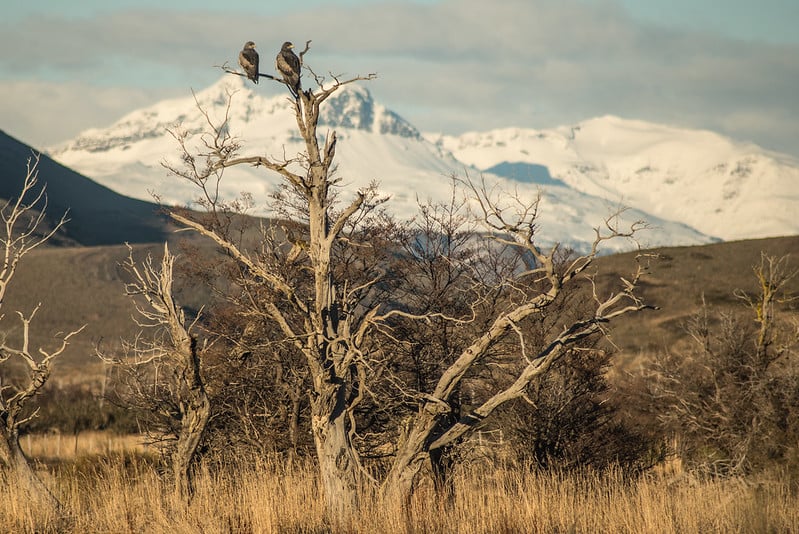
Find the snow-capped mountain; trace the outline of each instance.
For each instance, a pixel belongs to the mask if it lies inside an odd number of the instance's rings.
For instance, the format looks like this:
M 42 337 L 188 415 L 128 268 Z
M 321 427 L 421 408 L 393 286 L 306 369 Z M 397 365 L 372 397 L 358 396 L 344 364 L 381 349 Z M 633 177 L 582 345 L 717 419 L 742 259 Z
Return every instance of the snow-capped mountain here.
M 171 133 L 186 132 L 189 146 L 200 147 L 202 134 L 208 130 L 207 118 L 197 108 L 201 107 L 215 125 L 220 125 L 229 112 L 228 131 L 242 144 L 238 156 L 267 155 L 276 160 L 292 157 L 305 148 L 296 130 L 293 108 L 287 96 L 263 97 L 237 77 L 226 77 L 210 87 L 186 98 L 163 101 L 151 107 L 130 113 L 108 128 L 87 130 L 71 141 L 48 150 L 55 159 L 128 196 L 151 200 L 154 192 L 164 203 L 189 204 L 199 193 L 192 185 L 169 174 L 161 163 L 179 165 L 179 145 Z M 446 176 L 464 166 L 450 156 L 443 156 L 438 147 L 424 140 L 416 129 L 397 115 L 374 102 L 367 89 L 348 85 L 326 101 L 321 110 L 319 134 L 335 129 L 338 137 L 337 149 L 338 175 L 346 189 L 354 190 L 378 179 L 392 195 L 398 213 L 408 212 L 415 205 L 417 193 L 423 197 L 428 192 L 431 179 L 446 184 Z M 226 170 L 219 189 L 223 197 L 233 198 L 246 191 L 256 199 L 264 199 L 279 181 L 277 175 L 262 168 L 240 166 Z M 265 213 L 262 206 L 255 206 L 255 213 Z M 229 95 L 233 103 L 227 108 Z
M 436 144 L 467 164 L 513 179 L 566 185 L 584 193 L 610 199 L 622 199 L 623 203 L 665 219 L 681 221 L 704 233 L 728 240 L 799 234 L 799 161 L 786 155 L 768 152 L 752 144 L 737 143 L 712 132 L 682 129 L 640 121 L 606 116 L 585 121 L 575 126 L 540 131 L 529 129 L 504 129 L 433 138 Z
M 625 221 L 647 220 L 653 229 L 639 235 L 642 246 L 705 244 L 718 236 L 726 239 L 797 233 L 796 221 L 778 218 L 783 207 L 796 207 L 796 192 L 785 188 L 797 171 L 786 159 L 754 147 L 742 147 L 711 133 L 679 130 L 607 117 L 552 131 L 506 130 L 433 138 L 422 136 L 411 124 L 375 101 L 364 87 L 353 84 L 343 87 L 322 105 L 319 135 L 335 129 L 338 136 L 336 158 L 343 198 L 376 179 L 391 199 L 387 207 L 400 217 L 411 217 L 417 210 L 417 199 L 447 201 L 451 194 L 451 175 L 479 177 L 530 199 L 541 191 L 543 198 L 539 211 L 542 244 L 559 242 L 581 249 L 594 237 L 593 229 L 622 204 L 631 208 L 624 215 Z M 303 149 L 288 96 L 263 97 L 241 77 L 226 76 L 210 87 L 186 98 L 163 101 L 151 107 L 132 112 L 108 128 L 87 130 L 71 141 L 48 151 L 60 162 L 125 195 L 150 200 L 154 192 L 164 203 L 191 204 L 199 192 L 190 183 L 168 174 L 161 162 L 179 165 L 179 146 L 171 132 L 187 132 L 187 144 L 198 148 L 208 124 L 198 105 L 214 124 L 221 124 L 228 113 L 228 132 L 240 142 L 239 156 L 266 155 L 276 160 L 293 157 Z M 280 178 L 264 168 L 240 166 L 227 169 L 219 187 L 221 196 L 232 199 L 247 191 L 256 202 L 252 213 L 267 215 L 266 200 Z M 630 249 L 632 243 L 612 242 L 604 251 Z M 729 214 L 737 212 L 751 220 L 732 225 Z

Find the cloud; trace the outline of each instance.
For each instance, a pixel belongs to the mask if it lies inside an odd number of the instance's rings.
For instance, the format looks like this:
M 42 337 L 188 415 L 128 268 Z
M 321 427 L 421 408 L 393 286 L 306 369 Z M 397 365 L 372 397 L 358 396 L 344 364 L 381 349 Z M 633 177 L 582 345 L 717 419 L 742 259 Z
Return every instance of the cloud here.
M 106 126 L 133 109 L 151 104 L 165 97 L 176 95 L 160 91 L 148 91 L 135 88 L 109 87 L 98 87 L 78 82 L 68 82 L 57 84 L 36 81 L 8 82 L 0 82 L 0 93 L 4 95 L 0 103 L 0 129 L 41 151 L 49 146 L 72 138 L 79 132 L 89 128 Z
M 452 0 L 435 3 L 372 3 L 367 5 L 300 7 L 294 12 L 277 15 L 246 14 L 232 6 L 228 12 L 136 10 L 91 17 L 29 19 L 0 31 L 0 48 L 26 50 L 25 54 L 0 57 L 0 74 L 58 81 L 79 80 L 88 86 L 112 86 L 153 90 L 159 87 L 202 87 L 220 76 L 211 66 L 226 61 L 235 66 L 238 51 L 245 40 L 254 39 L 267 67 L 284 39 L 300 44 L 312 37 L 314 46 L 305 60 L 320 73 L 363 74 L 376 71 L 380 77 L 369 85 L 378 99 L 424 130 L 452 132 L 507 126 L 548 127 L 608 113 L 693 127 L 715 128 L 732 136 L 799 154 L 799 140 L 786 138 L 799 122 L 799 102 L 794 95 L 799 84 L 799 46 L 739 41 L 718 35 L 661 28 L 633 19 L 617 2 L 609 0 L 508 0 L 501 2 Z

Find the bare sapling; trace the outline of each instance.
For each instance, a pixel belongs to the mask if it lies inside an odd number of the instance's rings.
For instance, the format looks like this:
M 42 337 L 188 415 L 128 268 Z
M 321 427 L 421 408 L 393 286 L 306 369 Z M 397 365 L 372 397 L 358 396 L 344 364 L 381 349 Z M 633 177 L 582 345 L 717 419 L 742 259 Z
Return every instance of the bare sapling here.
M 201 373 L 201 351 L 194 331 L 200 315 L 190 322 L 173 296 L 174 264 L 176 258 L 165 243 L 162 260 L 157 263 L 150 254 L 141 262 L 136 262 L 130 245 L 128 259 L 121 265 L 130 276 L 130 281 L 126 283 L 126 293 L 134 300 L 138 314 L 137 323 L 143 331 L 133 342 L 125 343 L 127 353 L 125 359 L 113 359 L 100 354 L 105 361 L 119 366 L 128 372 L 130 389 L 127 395 L 131 403 L 160 414 L 168 420 L 158 438 L 170 442 L 175 497 L 177 502 L 189 500 L 193 493 L 193 470 L 196 453 L 211 414 L 211 405 Z
M 37 475 L 20 446 L 19 435 L 21 426 L 36 416 L 37 410 L 31 408 L 34 398 L 42 389 L 50 377 L 54 362 L 66 349 L 71 338 L 79 333 L 83 327 L 70 332 L 57 334 L 54 348 L 33 348 L 30 329 L 41 304 L 26 314 L 20 311 L 15 312 L 21 327 L 21 334 L 13 336 L 5 332 L 0 339 L 0 360 L 3 364 L 0 382 L 0 460 L 6 470 L 9 482 L 25 493 L 33 506 L 56 512 L 60 509 L 59 501 Z M 6 202 L 2 207 L 2 226 L 0 230 L 0 252 L 2 259 L 0 270 L 0 313 L 3 313 L 6 294 L 24 256 L 45 243 L 67 223 L 66 214 L 49 227 L 46 217 L 47 199 L 45 186 L 39 184 L 37 167 L 40 159 L 38 155 L 28 159 L 26 175 L 19 196 Z M 9 379 L 6 375 L 12 364 L 22 368 L 21 375 Z

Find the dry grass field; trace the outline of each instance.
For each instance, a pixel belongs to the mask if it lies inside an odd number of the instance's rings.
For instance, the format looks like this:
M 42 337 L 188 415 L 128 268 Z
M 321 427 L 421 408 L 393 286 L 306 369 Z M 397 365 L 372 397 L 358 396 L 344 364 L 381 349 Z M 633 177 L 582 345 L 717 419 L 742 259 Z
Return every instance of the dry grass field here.
M 95 459 L 100 457 L 116 455 L 141 455 L 154 454 L 154 450 L 148 445 L 142 436 L 134 435 L 118 435 L 111 432 L 101 431 L 83 431 L 77 434 L 50 433 L 37 435 L 27 434 L 21 438 L 21 444 L 27 455 L 43 463 L 56 464 L 66 462 L 75 462 L 84 458 Z
M 731 479 L 701 482 L 678 472 L 663 470 L 633 479 L 624 477 L 621 473 L 541 474 L 504 466 L 488 469 L 477 465 L 457 472 L 455 498 L 447 503 L 435 499 L 428 481 L 424 479 L 408 506 L 382 502 L 365 494 L 362 514 L 348 524 L 333 528 L 325 519 L 325 509 L 313 464 L 263 460 L 243 466 L 202 466 L 195 497 L 189 505 L 174 501 L 168 481 L 159 474 L 151 457 L 131 438 L 121 438 L 109 449 L 109 438 L 94 433 L 77 457 L 69 450 L 61 459 L 52 457 L 52 437 L 33 439 L 33 454 L 49 464 L 47 483 L 65 505 L 62 517 L 42 516 L 8 485 L 0 485 L 0 532 L 131 533 L 312 533 L 335 532 L 370 533 L 504 533 L 603 532 L 628 533 L 799 532 L 799 491 L 780 475 L 758 480 Z M 106 451 L 96 455 L 89 450 Z

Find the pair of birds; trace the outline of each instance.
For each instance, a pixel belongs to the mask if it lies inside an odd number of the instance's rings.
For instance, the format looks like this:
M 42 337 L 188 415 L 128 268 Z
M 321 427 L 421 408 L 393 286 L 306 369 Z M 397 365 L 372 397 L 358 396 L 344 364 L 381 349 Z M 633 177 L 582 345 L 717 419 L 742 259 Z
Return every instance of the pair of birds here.
M 290 42 L 284 42 L 282 47 L 276 58 L 276 65 L 277 71 L 282 75 L 283 80 L 290 89 L 296 98 L 301 90 L 300 77 L 301 65 L 298 57 L 293 51 L 294 45 Z M 239 55 L 239 63 L 250 80 L 257 84 L 259 80 L 259 55 L 255 48 L 256 44 L 252 41 L 247 41 Z

